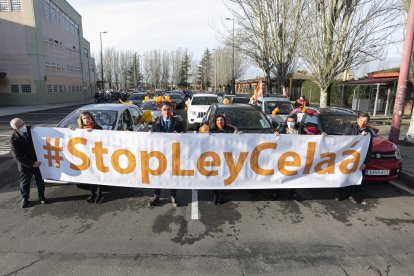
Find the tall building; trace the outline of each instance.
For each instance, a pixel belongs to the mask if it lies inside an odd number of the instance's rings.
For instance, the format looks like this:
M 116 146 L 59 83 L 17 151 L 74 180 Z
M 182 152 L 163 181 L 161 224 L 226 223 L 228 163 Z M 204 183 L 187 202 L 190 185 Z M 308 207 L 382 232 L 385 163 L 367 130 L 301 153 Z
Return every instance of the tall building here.
M 75 102 L 94 97 L 97 79 L 95 61 L 90 55 L 90 43 L 83 38 L 82 21 L 80 14 L 65 0 L 0 0 L 0 105 L 35 105 L 56 103 Z

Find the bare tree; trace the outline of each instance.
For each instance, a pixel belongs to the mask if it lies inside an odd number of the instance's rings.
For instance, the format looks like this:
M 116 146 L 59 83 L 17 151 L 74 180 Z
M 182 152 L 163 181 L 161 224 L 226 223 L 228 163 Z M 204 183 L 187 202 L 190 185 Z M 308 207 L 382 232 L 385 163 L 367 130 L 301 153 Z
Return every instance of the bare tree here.
M 161 80 L 160 80 L 162 88 L 167 88 L 169 83 L 170 75 L 170 56 L 168 52 L 164 50 L 162 54 L 161 61 Z
M 133 55 L 131 51 L 121 51 L 119 56 L 120 64 L 121 83 L 121 87 L 125 90 L 127 90 L 128 84 L 128 75 L 129 63 L 132 58 L 132 54 Z
M 212 69 L 213 67 L 213 84 L 222 87 L 228 85 L 231 80 L 232 76 L 232 51 L 231 46 L 227 46 L 223 47 L 217 47 L 213 53 Z M 235 70 L 235 79 L 241 78 L 245 72 L 247 68 L 248 64 L 246 57 L 244 57 L 242 53 L 236 50 L 235 55 L 235 60 L 234 64 Z
M 313 79 L 320 87 L 320 107 L 328 107 L 328 89 L 333 82 L 336 76 L 349 69 L 383 57 L 384 47 L 390 43 L 390 37 L 398 26 L 398 19 L 401 15 L 398 10 L 396 0 L 385 1 L 381 0 L 311 0 L 306 2 L 306 10 L 303 19 L 304 32 L 301 38 L 302 59 L 310 72 Z
M 147 74 L 149 83 L 150 83 L 152 89 L 156 89 L 160 88 L 161 74 L 161 56 L 160 51 L 156 50 L 150 50 L 152 51 L 146 53 L 145 56 L 144 64 L 145 70 Z
M 271 76 L 276 76 L 277 88 L 286 94 L 286 88 L 288 80 L 288 74 L 292 72 L 295 66 L 296 54 L 300 35 L 302 31 L 302 19 L 304 8 L 304 0 L 227 0 L 231 3 L 228 6 L 238 23 L 238 30 L 236 48 L 248 57 L 260 68 L 265 72 L 266 85 L 267 91 L 271 92 Z M 230 45 L 230 37 L 228 34 L 227 39 L 227 45 Z
M 113 48 L 106 48 L 103 55 L 103 62 L 105 70 L 104 71 L 105 75 L 105 79 L 108 84 L 109 88 L 112 89 L 113 73 L 113 63 L 115 49 Z
M 172 90 L 175 84 L 176 86 L 179 82 L 179 74 L 181 66 L 184 56 L 188 49 L 184 50 L 181 48 L 179 48 L 174 51 L 171 51 L 170 56 L 171 68 L 170 66 L 171 72 L 170 71 L 171 79 L 171 88 Z

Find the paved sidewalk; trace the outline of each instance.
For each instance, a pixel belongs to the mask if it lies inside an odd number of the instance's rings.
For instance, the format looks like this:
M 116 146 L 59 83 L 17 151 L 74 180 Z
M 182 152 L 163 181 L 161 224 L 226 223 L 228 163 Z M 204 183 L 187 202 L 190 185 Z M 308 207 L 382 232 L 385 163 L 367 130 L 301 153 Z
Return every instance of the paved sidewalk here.
M 40 105 L 26 106 L 0 106 L 0 116 L 5 116 L 23 113 L 28 112 L 38 111 L 51 109 L 70 106 L 94 103 L 94 99 L 87 99 L 87 100 L 80 102 L 74 102 L 59 104 Z

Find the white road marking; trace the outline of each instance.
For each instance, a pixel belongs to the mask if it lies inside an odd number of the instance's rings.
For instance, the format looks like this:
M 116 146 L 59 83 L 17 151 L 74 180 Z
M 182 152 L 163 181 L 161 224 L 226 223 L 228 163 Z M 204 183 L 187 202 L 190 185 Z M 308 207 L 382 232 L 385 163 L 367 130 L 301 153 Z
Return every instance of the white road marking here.
M 200 219 L 199 218 L 198 203 L 198 191 L 196 190 L 192 190 L 192 195 L 191 212 L 191 219 L 196 220 Z
M 390 184 L 394 186 L 411 194 L 414 195 L 414 190 L 409 188 L 394 181 L 389 181 Z

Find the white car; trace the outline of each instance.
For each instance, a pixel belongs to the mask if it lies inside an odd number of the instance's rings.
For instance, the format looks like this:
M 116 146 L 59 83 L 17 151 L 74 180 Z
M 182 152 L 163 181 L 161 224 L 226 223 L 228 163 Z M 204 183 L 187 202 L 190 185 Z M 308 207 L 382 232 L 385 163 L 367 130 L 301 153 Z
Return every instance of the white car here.
M 217 95 L 211 94 L 194 94 L 192 98 L 189 103 L 187 111 L 187 130 L 190 130 L 200 125 L 204 116 L 211 104 L 218 103 L 219 99 Z
M 277 97 L 279 96 L 273 96 L 271 97 L 260 97 L 257 102 L 258 107 L 259 106 L 263 113 L 265 113 L 269 120 L 276 122 L 279 124 L 283 124 L 286 121 L 287 117 L 291 112 L 294 108 L 292 104 L 289 100 L 289 99 L 283 96 Z M 279 113 L 275 116 L 272 115 L 272 111 L 277 107 L 279 108 Z
M 139 119 L 143 112 L 140 108 L 133 104 L 91 104 L 89 105 L 83 106 L 75 110 L 64 118 L 57 126 L 59 128 L 67 128 L 71 127 L 76 128 L 78 127 L 77 120 L 79 116 L 82 111 L 90 111 L 99 125 L 105 130 L 132 131 L 139 131 Z

